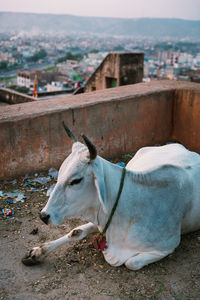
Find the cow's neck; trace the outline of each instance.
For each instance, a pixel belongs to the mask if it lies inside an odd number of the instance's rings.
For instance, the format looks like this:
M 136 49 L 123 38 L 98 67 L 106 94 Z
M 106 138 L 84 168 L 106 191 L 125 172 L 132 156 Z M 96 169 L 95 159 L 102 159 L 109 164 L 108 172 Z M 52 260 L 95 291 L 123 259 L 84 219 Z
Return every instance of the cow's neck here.
M 98 220 L 100 224 L 99 224 L 102 230 L 103 229 L 110 215 L 118 195 L 120 184 L 122 176 L 123 169 L 119 166 L 109 162 L 101 158 L 101 162 L 103 165 L 103 173 L 105 185 L 105 205 L 107 213 L 100 207 L 98 214 Z

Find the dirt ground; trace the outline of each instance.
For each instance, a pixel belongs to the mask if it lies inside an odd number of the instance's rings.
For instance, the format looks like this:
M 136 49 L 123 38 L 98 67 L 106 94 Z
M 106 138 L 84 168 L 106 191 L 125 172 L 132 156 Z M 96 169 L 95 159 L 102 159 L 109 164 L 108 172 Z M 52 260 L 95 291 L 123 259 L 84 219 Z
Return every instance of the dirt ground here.
M 0 182 L 0 191 L 7 192 L 18 189 L 26 195 L 24 202 L 8 203 L 8 197 L 0 196 L 0 208 L 13 208 L 14 216 L 10 218 L 0 214 L 0 299 L 11 300 L 29 300 L 46 299 L 50 300 L 75 299 L 134 299 L 138 300 L 147 299 L 160 299 L 164 300 L 179 299 L 200 299 L 200 231 L 183 236 L 180 245 L 173 254 L 158 262 L 150 265 L 138 271 L 130 271 L 123 266 L 116 268 L 111 266 L 106 263 L 101 252 L 94 248 L 92 242 L 93 236 L 75 244 L 67 244 L 49 255 L 42 264 L 30 267 L 25 266 L 21 263 L 21 259 L 28 249 L 39 245 L 45 241 L 55 239 L 62 236 L 82 222 L 75 220 L 69 220 L 59 227 L 47 226 L 39 219 L 39 213 L 47 201 L 46 190 L 54 181 L 53 179 L 45 185 L 29 182 L 26 186 L 27 178 L 22 178 L 13 183 L 9 182 Z M 40 191 L 32 191 L 36 188 Z

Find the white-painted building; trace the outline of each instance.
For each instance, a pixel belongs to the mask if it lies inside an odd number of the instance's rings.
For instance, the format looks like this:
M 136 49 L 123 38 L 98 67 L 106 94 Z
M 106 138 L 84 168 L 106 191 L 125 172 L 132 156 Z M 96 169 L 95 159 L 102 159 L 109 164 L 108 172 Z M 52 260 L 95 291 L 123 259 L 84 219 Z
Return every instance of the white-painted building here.
M 63 90 L 63 86 L 61 82 L 58 82 L 52 81 L 51 84 L 47 84 L 45 87 L 47 92 L 50 92 L 59 91 Z
M 35 72 L 33 72 L 24 70 L 22 71 L 18 71 L 17 80 L 17 85 L 20 86 L 25 86 L 23 87 L 29 88 L 33 86 L 34 82 Z

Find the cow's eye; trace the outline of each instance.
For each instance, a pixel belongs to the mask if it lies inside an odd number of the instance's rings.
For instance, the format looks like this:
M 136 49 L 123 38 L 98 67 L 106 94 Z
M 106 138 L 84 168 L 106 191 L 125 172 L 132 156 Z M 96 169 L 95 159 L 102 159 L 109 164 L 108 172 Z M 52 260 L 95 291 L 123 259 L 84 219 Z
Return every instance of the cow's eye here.
M 70 185 L 74 185 L 79 184 L 82 180 L 84 178 L 78 178 L 80 179 L 75 179 L 70 182 Z

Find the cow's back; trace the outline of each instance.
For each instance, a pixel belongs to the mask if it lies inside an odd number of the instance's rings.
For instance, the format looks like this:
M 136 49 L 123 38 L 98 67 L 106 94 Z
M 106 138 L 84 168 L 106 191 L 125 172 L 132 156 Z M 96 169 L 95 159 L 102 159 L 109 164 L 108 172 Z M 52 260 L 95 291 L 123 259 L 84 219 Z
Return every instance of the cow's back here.
M 156 147 L 146 147 L 142 148 L 138 151 L 134 157 L 127 165 L 127 169 L 137 172 L 147 173 L 160 168 L 164 165 L 170 165 L 178 167 L 183 169 L 184 173 L 186 173 L 186 179 L 189 183 L 184 186 L 187 186 L 187 190 L 183 194 L 188 196 L 187 202 L 188 204 L 183 218 L 182 223 L 181 229 L 183 233 L 194 231 L 200 229 L 200 155 L 194 152 L 189 151 L 183 146 L 179 144 L 168 144 L 168 145 Z
M 147 172 L 156 169 L 164 165 L 171 165 L 179 167 L 186 168 L 196 166 L 200 163 L 200 155 L 194 152 L 189 151 L 185 147 L 180 144 L 169 144 L 164 146 L 148 147 L 141 148 L 129 162 L 127 165 L 127 169 L 134 170 L 132 171 Z

